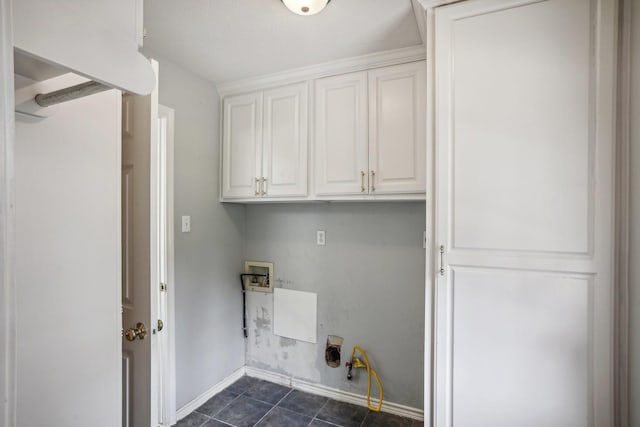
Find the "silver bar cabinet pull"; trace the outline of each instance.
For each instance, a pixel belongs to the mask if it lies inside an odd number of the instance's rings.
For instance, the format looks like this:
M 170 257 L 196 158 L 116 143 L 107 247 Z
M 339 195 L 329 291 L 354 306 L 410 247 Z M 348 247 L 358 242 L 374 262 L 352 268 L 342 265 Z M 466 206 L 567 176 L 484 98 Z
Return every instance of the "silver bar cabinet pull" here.
M 267 193 L 267 189 L 266 191 L 267 185 L 267 178 L 262 177 L 261 195 L 266 195 Z

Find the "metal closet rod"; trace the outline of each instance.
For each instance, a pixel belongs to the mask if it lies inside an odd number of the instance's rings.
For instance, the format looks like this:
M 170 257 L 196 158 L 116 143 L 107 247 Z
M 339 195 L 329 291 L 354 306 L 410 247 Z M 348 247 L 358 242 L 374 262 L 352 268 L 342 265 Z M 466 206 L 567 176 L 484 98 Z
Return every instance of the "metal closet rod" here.
M 42 107 L 47 107 L 87 96 L 105 91 L 111 89 L 111 87 L 95 81 L 89 81 L 84 83 L 83 83 L 44 94 L 39 94 L 35 96 L 35 102 Z

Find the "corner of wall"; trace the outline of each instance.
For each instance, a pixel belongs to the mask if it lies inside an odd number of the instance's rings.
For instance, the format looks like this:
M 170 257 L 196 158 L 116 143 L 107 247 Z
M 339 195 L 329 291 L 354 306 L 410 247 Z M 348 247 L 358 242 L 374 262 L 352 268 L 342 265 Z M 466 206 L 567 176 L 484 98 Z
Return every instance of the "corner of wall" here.
M 245 218 L 244 207 L 219 203 L 219 159 L 220 149 L 219 96 L 214 84 L 154 52 L 145 48 L 144 53 L 158 60 L 160 69 L 159 90 L 160 103 L 175 110 L 174 197 L 175 226 L 176 328 L 176 380 L 177 408 L 182 407 L 244 365 L 245 355 L 242 332 L 241 293 L 238 275 L 244 254 Z M 183 214 L 191 216 L 191 233 L 181 233 L 180 218 Z M 192 325 L 199 325 L 196 331 Z

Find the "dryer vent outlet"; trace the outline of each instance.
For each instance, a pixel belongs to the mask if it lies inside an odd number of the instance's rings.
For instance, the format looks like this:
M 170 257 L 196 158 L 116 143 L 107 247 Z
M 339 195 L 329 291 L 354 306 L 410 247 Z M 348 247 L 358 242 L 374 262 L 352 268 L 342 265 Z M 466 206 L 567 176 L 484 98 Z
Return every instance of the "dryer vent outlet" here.
M 328 335 L 325 352 L 325 360 L 328 366 L 334 368 L 338 368 L 341 364 L 341 347 L 343 343 L 343 338 L 338 336 Z

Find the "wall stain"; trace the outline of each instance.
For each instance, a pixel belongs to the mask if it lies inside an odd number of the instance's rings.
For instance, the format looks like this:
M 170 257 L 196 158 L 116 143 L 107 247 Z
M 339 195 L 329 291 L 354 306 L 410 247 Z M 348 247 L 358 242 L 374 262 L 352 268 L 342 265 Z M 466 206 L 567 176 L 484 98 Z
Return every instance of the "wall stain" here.
M 255 323 L 257 328 L 263 330 L 269 330 L 271 325 L 271 321 L 268 310 L 264 307 L 260 307 L 260 310 L 262 315 L 261 317 L 259 311 L 256 307 L 256 318 L 254 322 Z
M 297 344 L 297 340 L 284 337 L 280 337 L 280 346 L 283 347 L 295 347 Z
M 256 327 L 254 330 L 255 338 L 255 345 L 258 346 L 260 345 L 260 340 L 261 332 L 269 332 L 271 328 L 271 320 L 269 315 L 269 311 L 264 307 L 260 307 L 260 309 L 256 308 L 256 317 L 254 321 L 253 321 Z

